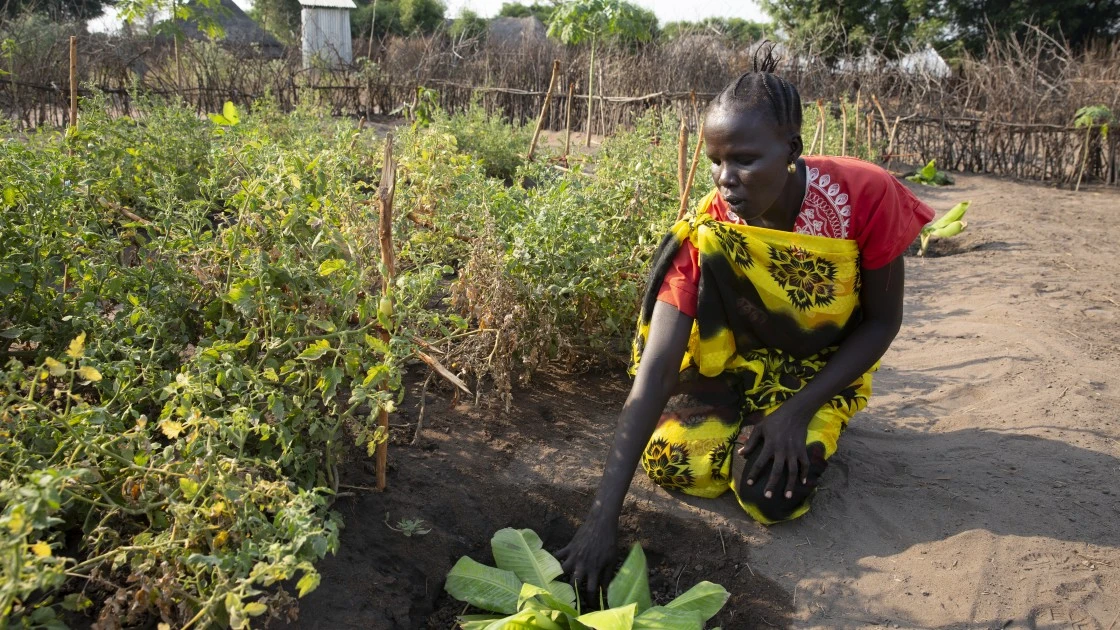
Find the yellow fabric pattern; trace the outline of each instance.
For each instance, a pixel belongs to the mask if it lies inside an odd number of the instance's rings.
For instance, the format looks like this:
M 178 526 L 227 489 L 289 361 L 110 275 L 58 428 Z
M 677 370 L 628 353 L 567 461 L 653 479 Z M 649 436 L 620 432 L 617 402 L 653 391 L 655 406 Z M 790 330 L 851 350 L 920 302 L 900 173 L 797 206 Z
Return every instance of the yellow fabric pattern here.
M 770 415 L 822 370 L 839 342 L 859 320 L 860 263 L 857 242 L 718 222 L 707 213 L 716 194 L 714 190 L 701 202 L 698 211 L 675 223 L 656 255 L 634 343 L 631 373 L 636 373 L 647 338 L 654 305 L 670 264 L 686 239 L 698 250 L 701 270 L 697 313 L 682 365 L 682 381 L 721 378 L 735 394 L 736 408 L 706 406 L 701 395 L 689 404 L 677 403 L 685 412 L 666 410 L 643 455 L 642 466 L 655 483 L 701 497 L 716 497 L 735 485 L 730 470 L 734 441 L 747 417 L 757 412 Z M 811 418 L 806 445 L 816 445 L 823 460 L 835 453 L 839 437 L 851 417 L 866 406 L 876 366 L 826 404 Z M 739 497 L 741 506 L 760 523 L 774 523 L 756 506 Z M 796 518 L 809 509 L 809 500 L 781 520 Z

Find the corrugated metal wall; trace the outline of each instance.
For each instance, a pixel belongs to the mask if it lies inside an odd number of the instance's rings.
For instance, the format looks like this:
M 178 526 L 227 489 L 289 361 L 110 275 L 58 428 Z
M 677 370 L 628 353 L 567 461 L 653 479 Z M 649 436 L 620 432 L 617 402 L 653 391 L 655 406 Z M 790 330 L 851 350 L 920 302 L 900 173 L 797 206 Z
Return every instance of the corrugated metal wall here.
M 329 66 L 334 66 L 352 63 L 352 48 L 349 9 L 317 7 L 303 7 L 302 12 L 302 54 L 304 67 L 310 67 L 314 57 L 318 55 Z

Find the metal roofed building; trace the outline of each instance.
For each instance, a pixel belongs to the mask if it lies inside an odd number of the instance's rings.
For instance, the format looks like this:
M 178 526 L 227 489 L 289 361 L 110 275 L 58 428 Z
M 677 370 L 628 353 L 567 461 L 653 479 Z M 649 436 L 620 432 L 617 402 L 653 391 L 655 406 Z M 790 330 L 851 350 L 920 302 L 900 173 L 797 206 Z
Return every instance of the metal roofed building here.
M 304 68 L 312 66 L 317 58 L 328 66 L 333 67 L 352 63 L 352 46 L 350 22 L 350 10 L 357 8 L 353 0 L 300 0 L 302 23 L 302 55 Z

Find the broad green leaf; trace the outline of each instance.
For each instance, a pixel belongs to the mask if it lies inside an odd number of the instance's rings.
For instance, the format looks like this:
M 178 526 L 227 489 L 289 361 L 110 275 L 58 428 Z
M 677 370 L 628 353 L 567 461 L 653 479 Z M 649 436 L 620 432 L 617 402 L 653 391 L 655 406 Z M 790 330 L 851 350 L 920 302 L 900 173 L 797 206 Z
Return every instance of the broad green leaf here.
M 457 599 L 482 609 L 509 615 L 516 612 L 521 586 L 521 582 L 515 573 L 481 564 L 464 555 L 449 572 L 445 586 L 446 591 Z
M 595 630 L 631 630 L 634 625 L 636 610 L 636 604 L 630 604 L 624 607 L 615 608 L 584 614 L 577 618 L 579 622 Z
M 535 615 L 534 611 L 523 611 L 501 619 L 496 620 L 485 626 L 485 630 L 539 630 L 540 627 L 535 624 Z
M 970 205 L 970 201 L 966 201 L 957 204 L 944 215 L 934 222 L 931 226 L 934 230 L 948 225 L 954 222 L 962 219 Z
M 961 221 L 956 221 L 945 226 L 939 228 L 932 231 L 931 236 L 935 238 L 945 238 L 957 235 L 964 230 L 967 225 L 967 222 Z
M 6 206 L 13 206 L 15 203 L 17 191 L 14 187 L 10 186 L 6 186 L 3 191 L 3 196 Z
M 936 173 L 935 161 L 931 160 L 930 162 L 921 169 L 920 174 L 921 177 L 926 180 L 931 180 L 935 177 Z
M 512 571 L 524 582 L 548 589 L 555 596 L 571 605 L 575 604 L 574 591 L 570 585 L 552 581 L 564 572 L 560 564 L 553 556 L 543 549 L 543 543 L 534 531 L 526 529 L 505 528 L 497 532 L 491 540 L 493 554 L 498 568 Z
M 558 611 L 573 616 L 578 616 L 578 612 L 573 606 L 558 598 L 549 590 L 530 584 L 523 584 L 519 597 L 517 606 L 519 610 L 524 608 L 526 603 L 531 600 L 537 600 L 549 609 Z
M 695 610 L 677 610 L 658 606 L 650 608 L 641 614 L 635 619 L 634 626 L 635 630 L 703 630 L 704 620 L 699 612 Z
M 633 603 L 637 604 L 638 614 L 651 607 L 651 599 L 648 579 L 647 562 L 643 551 L 640 545 L 636 543 L 632 547 L 626 560 L 610 584 L 608 590 L 608 604 L 612 607 L 618 607 Z
M 461 630 L 485 630 L 491 623 L 504 618 L 496 615 L 463 615 L 457 618 Z
M 723 606 L 729 597 L 729 592 L 721 586 L 707 581 L 702 581 L 666 605 L 666 607 L 675 610 L 698 611 L 705 622 L 715 615 Z
M 319 267 L 318 271 L 321 276 L 328 276 L 346 267 L 346 261 L 342 259 L 329 259 L 322 262 Z
M 235 105 L 230 101 L 226 101 L 223 106 L 223 110 L 222 115 L 230 126 L 239 124 L 240 120 L 238 111 Z

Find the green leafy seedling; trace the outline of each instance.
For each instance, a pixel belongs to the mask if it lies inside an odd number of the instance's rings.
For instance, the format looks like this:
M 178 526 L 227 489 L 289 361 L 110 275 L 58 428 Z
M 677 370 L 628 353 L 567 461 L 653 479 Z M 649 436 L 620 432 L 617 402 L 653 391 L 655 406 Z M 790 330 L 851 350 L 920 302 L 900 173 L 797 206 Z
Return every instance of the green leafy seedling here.
M 640 545 L 635 544 L 619 571 L 608 586 L 603 610 L 582 613 L 575 591 L 570 585 L 558 580 L 563 571 L 559 562 L 543 548 L 541 540 L 532 530 L 507 528 L 496 533 L 491 541 L 496 567 L 487 566 L 468 557 L 461 558 L 449 573 L 445 587 L 452 596 L 473 606 L 496 614 L 466 615 L 459 618 L 460 627 L 466 630 L 497 630 L 508 627 L 549 630 L 702 630 L 706 621 L 716 615 L 730 595 L 722 586 L 704 581 L 663 606 L 654 606 L 651 601 L 646 558 Z
M 417 518 L 405 518 L 398 521 L 395 527 L 389 523 L 389 514 L 386 512 L 385 523 L 391 530 L 401 533 L 406 537 L 421 536 L 425 535 L 431 532 L 431 527 L 426 527 L 426 523 L 423 519 Z
M 923 228 L 920 234 L 919 256 L 924 256 L 930 243 L 934 240 L 955 236 L 963 231 L 969 225 L 962 219 L 971 202 L 967 201 L 957 204 L 944 215 L 935 221 Z
M 925 185 L 942 186 L 954 184 L 954 180 L 945 173 L 936 169 L 935 160 L 931 160 L 928 164 L 916 172 L 906 177 L 907 180 Z
M 223 107 L 223 112 L 220 114 L 208 114 L 208 118 L 216 124 L 223 126 L 235 126 L 240 123 L 240 119 L 238 111 L 235 105 L 230 101 L 226 101 Z

